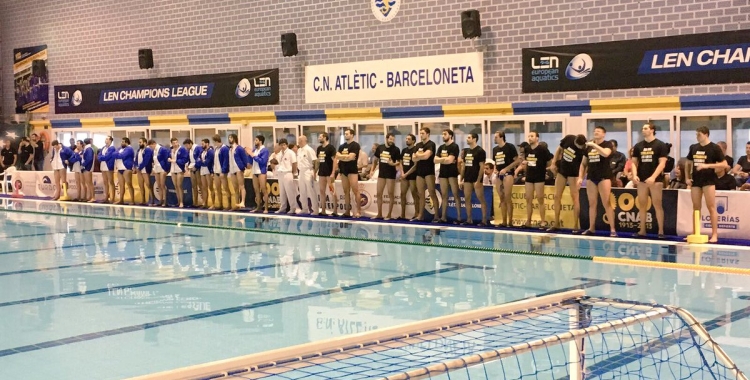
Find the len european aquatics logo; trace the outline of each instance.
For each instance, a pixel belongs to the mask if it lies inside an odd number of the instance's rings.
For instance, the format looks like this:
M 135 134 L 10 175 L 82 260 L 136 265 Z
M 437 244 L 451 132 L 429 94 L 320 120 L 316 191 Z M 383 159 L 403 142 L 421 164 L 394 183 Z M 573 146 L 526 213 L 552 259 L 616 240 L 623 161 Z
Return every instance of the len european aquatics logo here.
M 241 99 L 247 97 L 251 92 L 251 86 L 250 81 L 246 78 L 242 78 L 239 82 L 236 88 L 236 89 L 235 93 L 236 97 Z
M 571 60 L 566 69 L 565 76 L 570 80 L 578 80 L 584 78 L 590 74 L 593 68 L 593 59 L 587 54 L 583 53 L 577 55 Z

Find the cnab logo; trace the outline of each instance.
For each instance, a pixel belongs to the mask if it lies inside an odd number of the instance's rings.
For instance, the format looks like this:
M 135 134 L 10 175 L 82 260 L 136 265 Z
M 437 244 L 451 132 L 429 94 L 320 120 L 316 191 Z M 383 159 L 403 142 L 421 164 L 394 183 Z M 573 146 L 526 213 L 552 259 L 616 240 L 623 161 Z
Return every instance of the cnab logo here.
M 397 14 L 400 8 L 401 4 L 403 0 L 371 0 L 371 8 L 374 15 L 379 21 L 383 22 L 387 22 L 393 19 Z
M 237 85 L 235 93 L 236 97 L 241 99 L 246 97 L 250 94 L 251 90 L 251 85 L 249 80 L 245 78 L 243 78 Z
M 82 104 L 83 99 L 82 94 L 80 90 L 76 90 L 73 94 L 72 101 L 73 106 L 78 106 Z
M 576 80 L 584 78 L 590 74 L 593 67 L 593 61 L 591 57 L 587 54 L 583 53 L 576 56 L 571 60 L 566 69 L 566 77 L 571 80 Z

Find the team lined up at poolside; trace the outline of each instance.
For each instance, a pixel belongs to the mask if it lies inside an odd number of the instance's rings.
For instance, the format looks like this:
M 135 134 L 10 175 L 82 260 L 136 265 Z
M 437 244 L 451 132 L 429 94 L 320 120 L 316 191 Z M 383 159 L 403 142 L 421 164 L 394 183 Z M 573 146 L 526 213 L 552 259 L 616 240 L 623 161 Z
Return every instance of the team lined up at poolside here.
M 505 141 L 505 132 L 494 133 L 495 146 L 488 158 L 475 133 L 467 134 L 467 147 L 461 151 L 455 142 L 453 130 L 442 130 L 443 143 L 439 148 L 430 139 L 430 128 L 422 127 L 419 132 L 419 143 L 413 133 L 406 136 L 406 147 L 400 149 L 394 145 L 395 136 L 388 132 L 385 143 L 376 148 L 370 173 L 377 172 L 377 215 L 373 219 L 406 219 L 406 202 L 401 202 L 400 216 L 393 216 L 394 202 L 388 202 L 388 209 L 383 213 L 384 198 L 394 199 L 397 177 L 401 182 L 401 200 L 411 194 L 416 206 L 414 221 L 425 221 L 426 191 L 435 209 L 434 223 L 446 223 L 449 192 L 456 195 L 461 189 L 467 200 L 475 193 L 483 214 L 478 226 L 487 226 L 487 204 L 483 191 L 488 167 L 494 172 L 492 183 L 500 201 L 501 214 L 498 225 L 510 227 L 513 213 L 511 195 L 515 176 L 525 172 L 526 221 L 520 228 L 531 227 L 534 199 L 538 201 L 541 224 L 548 232 L 560 229 L 561 199 L 566 186 L 570 187 L 576 224 L 572 233 L 594 234 L 598 199 L 602 201 L 611 236 L 616 236 L 613 209 L 609 202 L 614 174 L 609 161 L 616 148 L 606 138 L 606 130 L 598 125 L 591 140 L 582 135 L 566 135 L 553 155 L 534 130 L 528 134 L 528 143 L 517 147 Z M 237 210 L 245 207 L 244 171 L 251 170 L 256 195 L 254 212 L 268 212 L 267 173 L 271 164 L 279 181 L 281 207 L 279 213 L 337 216 L 338 203 L 333 184 L 336 178 L 341 179 L 344 194 L 344 217 L 362 217 L 357 191 L 359 178 L 357 160 L 361 149 L 353 129 L 345 129 L 345 142 L 336 149 L 330 144 L 327 132 L 320 134 L 317 150 L 310 147 L 305 136 L 299 136 L 297 151 L 290 149 L 286 139 L 279 140 L 280 151 L 270 155 L 262 135 L 256 136 L 252 148 L 239 146 L 237 135 L 228 135 L 229 145 L 223 144 L 219 135 L 195 145 L 189 138 L 180 145 L 176 138 L 171 139 L 171 148 L 159 145 L 153 140 L 140 139 L 138 151 L 132 149 L 129 138 L 123 138 L 119 149 L 112 146 L 112 137 L 107 137 L 104 147 L 98 152 L 107 203 L 123 204 L 125 190 L 138 205 L 153 205 L 157 202 L 149 177 L 155 177 L 155 186 L 165 190 L 166 174 L 171 174 L 180 207 L 184 207 L 182 184 L 185 174 L 193 178 L 193 206 L 212 209 Z M 661 199 L 669 146 L 655 137 L 654 124 L 645 124 L 642 129 L 643 140 L 634 146 L 628 178 L 637 186 L 640 215 L 640 236 L 646 233 L 646 208 L 650 197 L 654 206 L 660 238 L 664 236 L 664 213 Z M 698 143 L 691 146 L 686 169 L 687 182 L 691 185 L 694 207 L 699 210 L 704 197 L 710 213 L 713 229 L 711 241 L 716 241 L 715 170 L 726 166 L 722 150 L 709 140 L 709 128 L 701 127 L 696 131 Z M 76 142 L 74 150 L 54 141 L 51 162 L 57 186 L 54 198 L 59 200 L 67 168 L 76 174 L 80 201 L 95 202 L 92 169 L 94 161 L 91 140 Z M 547 169 L 555 174 L 554 220 L 548 224 L 545 213 L 544 185 Z M 578 193 L 585 177 L 591 185 L 586 186 L 590 208 L 588 229 L 582 231 L 577 224 L 580 207 Z M 472 202 L 465 202 L 465 220 L 461 219 L 460 202 L 455 202 L 457 224 L 473 225 Z M 328 215 L 320 200 L 334 202 L 334 212 Z M 441 199 L 437 198 L 435 165 L 439 165 L 437 176 L 442 190 Z M 135 198 L 133 180 L 142 189 L 139 203 Z M 118 200 L 115 195 L 115 176 L 122 192 Z M 161 206 L 166 206 L 166 197 L 161 197 Z M 299 193 L 302 209 L 295 200 Z

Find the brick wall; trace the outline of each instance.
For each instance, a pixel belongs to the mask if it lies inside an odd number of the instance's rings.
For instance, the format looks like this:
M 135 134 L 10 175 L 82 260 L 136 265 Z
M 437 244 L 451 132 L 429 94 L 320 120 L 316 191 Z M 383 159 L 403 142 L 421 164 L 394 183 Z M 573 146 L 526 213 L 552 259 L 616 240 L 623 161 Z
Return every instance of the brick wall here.
M 529 101 L 563 99 L 564 94 L 521 94 L 521 48 L 547 45 L 584 43 L 742 29 L 750 29 L 750 6 L 746 0 L 468 0 L 457 2 L 430 0 L 405 0 L 397 17 L 392 22 L 382 23 L 374 19 L 367 0 L 339 0 L 323 1 L 301 0 L 195 0 L 69 1 L 50 0 L 39 2 L 21 1 L 3 2 L 0 16 L 2 76 L 8 78 L 12 71 L 12 48 L 45 44 L 49 47 L 48 67 L 52 84 L 70 84 L 237 71 L 279 67 L 281 74 L 281 104 L 271 107 L 139 112 L 127 112 L 103 115 L 67 115 L 62 118 L 156 114 L 319 109 L 325 106 L 304 104 L 304 64 L 320 64 L 456 53 L 475 51 L 481 45 L 485 50 L 485 96 L 474 98 L 386 101 L 324 105 L 328 108 L 351 107 L 385 107 L 484 102 Z M 579 99 L 598 98 L 750 92 L 750 84 L 739 85 L 683 87 L 579 93 Z M 463 40 L 460 30 L 460 11 L 473 8 L 481 11 L 483 35 L 479 41 Z M 280 50 L 280 33 L 297 32 L 301 55 L 283 59 Z M 138 69 L 137 50 L 146 47 L 154 50 L 155 69 L 149 72 Z M 12 82 L 5 80 L 2 86 L 2 109 L 13 112 Z

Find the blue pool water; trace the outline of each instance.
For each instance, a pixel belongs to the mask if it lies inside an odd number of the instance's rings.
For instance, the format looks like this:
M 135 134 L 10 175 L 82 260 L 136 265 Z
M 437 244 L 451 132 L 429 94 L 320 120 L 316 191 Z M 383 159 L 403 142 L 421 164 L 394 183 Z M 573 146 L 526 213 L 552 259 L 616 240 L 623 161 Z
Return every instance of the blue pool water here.
M 744 275 L 606 264 L 586 260 L 592 257 L 620 257 L 652 262 L 700 264 L 744 268 L 750 267 L 750 250 L 746 247 L 716 247 L 697 252 L 679 243 L 582 238 L 529 233 L 475 231 L 286 218 L 81 205 L 61 206 L 48 202 L 2 200 L 0 228 L 0 379 L 119 379 L 208 362 L 430 318 L 469 309 L 582 287 L 588 295 L 678 305 L 695 314 L 734 360 L 750 357 L 750 277 Z

